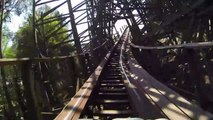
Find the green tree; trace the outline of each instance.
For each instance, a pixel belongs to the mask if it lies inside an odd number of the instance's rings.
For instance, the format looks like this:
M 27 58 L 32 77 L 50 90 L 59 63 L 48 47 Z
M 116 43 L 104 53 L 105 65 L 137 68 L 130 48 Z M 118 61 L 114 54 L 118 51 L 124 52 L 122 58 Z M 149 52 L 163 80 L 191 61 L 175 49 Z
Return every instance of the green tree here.
M 47 53 L 48 56 L 54 56 L 69 55 L 74 49 L 73 45 L 65 42 L 65 43 L 63 42 L 70 39 L 70 37 L 66 37 L 69 35 L 63 31 L 68 31 L 68 27 L 64 26 L 58 24 L 62 24 L 60 18 L 54 21 L 44 25 L 43 28 L 44 29 L 43 33 L 38 32 L 37 35 L 38 43 L 39 43 L 37 47 L 35 43 L 33 40 L 34 40 L 33 35 L 32 20 L 32 16 L 29 16 L 28 19 L 16 34 L 15 37 L 15 43 L 17 50 L 16 56 L 20 58 L 21 57 L 36 57 L 36 56 L 41 48 L 48 52 Z M 41 13 L 49 10 L 50 8 L 47 6 L 44 7 L 44 8 L 37 11 L 36 16 L 38 18 L 42 17 L 40 15 Z M 58 11 L 57 11 L 55 12 L 54 12 L 44 18 L 45 19 L 56 17 L 60 15 Z M 51 30 L 52 31 L 56 31 L 57 30 L 57 33 L 62 33 L 60 34 L 49 36 Z M 61 26 L 62 28 L 59 30 L 58 30 Z M 37 29 L 42 29 L 41 27 Z
M 14 33 L 10 31 L 7 27 L 8 26 L 4 26 L 3 29 L 4 33 L 3 31 L 2 40 L 2 50 L 4 58 L 14 58 L 15 56 L 15 48 L 16 47 L 12 46 L 12 44 L 14 37 Z
M 27 3 L 30 1 L 26 0 L 1 0 L 0 3 L 0 58 L 3 58 L 3 49 L 7 49 L 8 48 L 3 48 L 5 42 L 6 44 L 8 39 L 5 39 L 3 35 L 3 28 L 4 24 L 2 24 L 6 21 L 10 21 L 10 15 L 13 13 L 20 15 L 21 11 L 25 8 L 27 8 L 26 2 Z M 4 109 L 5 117 L 7 114 L 11 120 L 16 119 L 16 115 L 14 110 L 13 107 L 12 101 L 10 96 L 9 93 L 7 84 L 7 80 L 5 75 L 5 71 L 4 67 L 2 67 L 0 68 L 1 72 L 2 84 L 4 97 L 2 97 L 3 101 L 6 101 L 5 104 Z M 5 97 L 5 100 L 4 99 Z M 9 109 L 6 109 L 7 108 Z
M 70 39 L 68 36 L 67 32 L 63 32 L 65 31 L 69 31 L 67 27 L 62 25 L 61 20 L 62 19 L 57 16 L 61 16 L 60 15 L 57 11 L 50 14 L 43 19 L 56 18 L 55 21 L 49 22 L 43 26 L 44 31 L 41 34 L 40 31 L 37 31 L 37 38 L 38 44 L 35 44 L 35 42 L 33 36 L 33 30 L 32 17 L 30 14 L 29 16 L 23 25 L 17 32 L 15 35 L 14 43 L 12 48 L 16 48 L 16 53 L 15 53 L 17 58 L 30 57 L 30 58 L 37 57 L 40 52 L 41 49 L 47 52 L 46 56 L 61 56 L 70 55 L 74 50 L 74 49 L 73 45 L 68 43 L 64 42 Z M 64 77 L 64 72 L 56 72 L 57 70 L 59 71 L 63 71 L 67 66 L 67 64 L 62 62 L 63 63 L 57 63 L 59 62 L 53 63 L 50 62 L 46 63 L 39 63 L 39 65 L 38 69 L 35 74 L 36 78 L 35 84 L 36 84 L 37 91 L 35 91 L 37 96 L 36 95 L 37 101 L 38 101 L 40 106 L 38 106 L 44 109 L 42 110 L 48 110 L 52 107 L 52 103 L 55 105 L 62 102 L 57 102 L 57 96 L 58 96 L 55 91 L 62 91 L 60 95 L 65 93 L 66 92 L 63 93 L 62 89 L 57 86 L 58 83 L 64 80 L 68 80 Z M 37 11 L 36 16 L 38 19 L 41 18 L 41 13 L 47 11 L 50 9 L 48 6 L 44 6 L 46 7 Z M 49 34 L 53 31 L 55 31 L 58 30 L 57 33 L 62 33 L 60 34 L 56 34 L 49 36 Z M 48 94 L 49 100 L 46 100 L 46 93 Z M 49 75 L 48 73 L 54 73 L 54 75 L 50 76 Z M 54 92 L 48 88 L 54 88 Z M 42 26 L 39 26 L 38 29 L 42 29 Z M 50 104 L 49 106 L 49 101 L 54 101 Z M 44 81 L 48 81 L 48 83 L 44 83 Z M 63 76 L 63 78 L 58 77 Z M 62 28 L 59 30 L 57 29 Z
M 5 46 L 5 42 L 7 45 L 9 38 L 4 38 L 6 33 L 8 37 L 9 36 L 11 35 L 11 32 L 5 27 L 3 26 L 7 26 L 3 23 L 6 22 L 10 22 L 11 20 L 11 16 L 14 15 L 20 15 L 22 13 L 28 13 L 24 11 L 28 11 L 29 7 L 32 3 L 32 1 L 30 0 L 1 0 L 0 3 L 0 52 L 1 50 L 0 55 L 1 59 L 3 57 L 3 53 L 7 48 Z

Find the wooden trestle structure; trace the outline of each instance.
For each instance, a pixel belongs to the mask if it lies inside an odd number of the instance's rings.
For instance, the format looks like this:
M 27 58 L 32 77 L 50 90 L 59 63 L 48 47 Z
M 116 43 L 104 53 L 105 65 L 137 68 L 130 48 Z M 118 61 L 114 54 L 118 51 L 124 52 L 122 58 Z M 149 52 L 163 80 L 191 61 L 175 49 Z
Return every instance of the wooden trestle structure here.
M 163 118 L 168 119 L 175 120 L 182 119 L 180 120 L 198 119 L 207 120 L 213 118 L 213 115 L 210 113 L 205 111 L 197 105 L 188 101 L 179 94 L 173 90 L 164 85 L 154 78 L 140 66 L 133 56 L 131 51 L 130 46 L 127 42 L 130 38 L 130 33 L 126 31 L 121 38 L 109 52 L 82 87 L 81 88 L 55 119 L 56 120 L 66 120 L 87 119 L 112 119 L 119 118 L 123 119 L 127 118 L 156 119 Z M 128 53 L 126 55 L 123 53 Z
M 13 106 L 9 106 L 20 113 L 21 118 L 28 120 L 50 120 L 52 119 L 59 120 L 95 119 L 108 120 L 119 118 L 124 119 L 124 118 L 153 119 L 164 118 L 174 120 L 208 120 L 213 119 L 213 99 L 212 95 L 213 85 L 213 51 L 212 47 L 213 31 L 213 5 L 211 0 L 79 0 L 76 4 L 76 0 L 33 0 L 33 11 L 32 20 L 34 41 L 36 58 L 0 59 L 0 67 L 8 70 L 5 75 L 9 85 L 14 87 L 16 95 L 11 97 L 15 101 Z M 73 55 L 55 56 L 50 52 L 65 45 L 72 45 L 75 49 Z M 53 45 L 48 43 L 54 38 L 58 38 L 61 34 L 66 35 Z M 54 27 L 47 30 L 47 26 L 57 21 Z M 60 13 L 60 10 L 67 8 L 67 13 Z M 51 8 L 46 6 L 51 4 L 55 6 Z M 118 29 L 119 24 L 124 24 Z M 11 89 L 5 84 L 6 88 Z

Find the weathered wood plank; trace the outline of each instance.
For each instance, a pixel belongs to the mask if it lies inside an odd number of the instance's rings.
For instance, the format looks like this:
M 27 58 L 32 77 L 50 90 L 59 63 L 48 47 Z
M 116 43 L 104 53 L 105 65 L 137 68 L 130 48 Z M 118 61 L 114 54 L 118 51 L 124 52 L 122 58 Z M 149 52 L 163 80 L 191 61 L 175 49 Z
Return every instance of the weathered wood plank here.
M 85 83 L 81 88 L 71 100 L 64 108 L 61 112 L 55 119 L 58 120 L 67 120 L 76 119 L 80 116 L 81 112 L 83 109 L 93 89 L 95 84 L 99 77 L 103 68 L 111 53 L 112 52 L 108 53 L 106 57 L 105 58 L 96 69 Z
M 204 48 L 208 48 L 213 47 L 213 42 L 200 42 L 198 43 L 189 43 L 176 45 L 160 46 L 142 46 L 136 45 L 132 43 L 130 43 L 131 46 L 135 48 L 146 50 L 159 50 L 174 49 L 189 48 L 195 49 Z
M 60 56 L 52 57 L 36 58 L 8 58 L 0 59 L 0 66 L 10 65 L 14 65 L 22 63 L 27 61 L 31 61 L 32 63 L 43 62 L 58 61 L 68 59 L 70 58 L 82 56 L 83 55 L 77 55 L 75 56 Z
M 157 105 L 159 106 L 166 116 L 170 119 L 180 119 L 179 117 L 183 116 L 182 117 L 181 119 L 198 119 L 207 120 L 211 118 L 213 118 L 213 115 L 205 111 L 201 108 L 195 104 L 192 103 L 188 101 L 180 95 L 171 89 L 164 85 L 158 81 L 142 68 L 137 62 L 134 58 L 129 58 L 129 62 L 131 74 L 130 75 L 135 82 L 138 89 L 142 89 L 139 87 L 143 87 L 142 88 L 145 93 L 150 99 L 152 101 Z

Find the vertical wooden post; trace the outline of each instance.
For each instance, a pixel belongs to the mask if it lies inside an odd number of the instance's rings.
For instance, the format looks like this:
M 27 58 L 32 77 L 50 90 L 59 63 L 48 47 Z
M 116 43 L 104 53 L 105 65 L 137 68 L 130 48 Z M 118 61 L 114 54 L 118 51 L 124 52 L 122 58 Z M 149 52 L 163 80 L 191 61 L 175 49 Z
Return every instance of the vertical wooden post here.
M 28 119 L 35 120 L 41 120 L 41 116 L 39 106 L 37 101 L 35 89 L 33 72 L 32 67 L 32 61 L 30 60 L 25 62 L 24 62 L 21 67 L 22 72 L 22 76 L 24 88 L 24 92 L 26 97 L 27 103 L 28 115 Z
M 41 16 L 41 24 L 42 22 L 41 29 L 42 29 L 41 32 L 41 40 L 37 42 L 39 42 L 39 51 L 43 54 L 41 55 L 47 56 L 48 55 L 47 50 L 46 40 L 47 42 L 48 40 L 46 38 L 45 34 L 45 30 L 44 23 L 45 25 L 44 21 L 45 19 L 43 13 L 42 11 Z
M 33 29 L 33 39 L 34 45 L 36 49 L 36 56 L 39 57 L 39 50 L 38 41 L 36 29 L 36 0 L 33 0 L 33 9 L 32 7 L 33 14 L 32 12 L 33 16 L 32 14 L 33 19 L 32 17 L 33 21 L 33 27 L 32 25 Z
M 68 63 L 70 71 L 70 79 L 71 77 L 70 81 L 71 79 L 71 84 L 73 87 L 72 88 L 71 95 L 74 95 L 77 91 L 77 87 L 78 89 L 77 84 L 77 74 L 75 68 L 75 66 L 74 57 L 70 57 L 69 59 L 69 63 Z
M 200 102 L 200 87 L 202 83 L 202 73 L 198 66 L 199 66 L 199 57 L 196 52 L 198 51 L 194 49 L 187 49 L 187 52 L 188 60 L 191 70 L 191 75 L 192 77 L 190 78 L 194 80 L 194 84 L 196 88 L 195 91 L 199 98 L 198 99 Z
M 68 6 L 70 17 L 71 26 L 73 33 L 74 40 L 76 49 L 77 49 L 77 53 L 80 54 L 82 53 L 82 47 L 81 49 L 80 39 L 78 35 L 77 28 L 75 22 L 75 20 L 72 8 L 71 0 L 67 0 Z
M 81 55 L 80 54 L 79 59 L 80 65 L 83 76 L 84 80 L 85 79 L 87 75 L 87 71 L 85 61 L 85 56 Z
M 137 23 L 133 14 L 132 15 L 132 11 L 129 7 L 131 6 L 129 6 L 129 2 L 126 0 L 124 0 L 122 1 L 126 8 L 127 8 L 127 13 L 126 11 L 127 14 L 130 18 L 132 24 L 132 28 L 130 29 L 133 37 L 133 41 L 135 42 L 139 42 L 137 41 L 141 38 L 141 34 L 140 29 Z

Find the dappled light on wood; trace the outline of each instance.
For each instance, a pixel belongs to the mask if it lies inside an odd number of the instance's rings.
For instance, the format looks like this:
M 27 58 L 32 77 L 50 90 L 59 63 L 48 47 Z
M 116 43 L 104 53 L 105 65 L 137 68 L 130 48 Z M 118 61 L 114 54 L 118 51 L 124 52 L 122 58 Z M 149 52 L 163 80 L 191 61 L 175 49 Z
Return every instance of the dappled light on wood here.
M 210 0 L 34 0 L 30 1 L 24 0 L 0 0 L 0 7 L 0 104 L 0 120 L 83 120 L 87 119 L 102 120 L 141 120 L 145 119 L 186 120 L 208 120 L 213 119 L 213 41 L 213 15 L 213 2 Z

